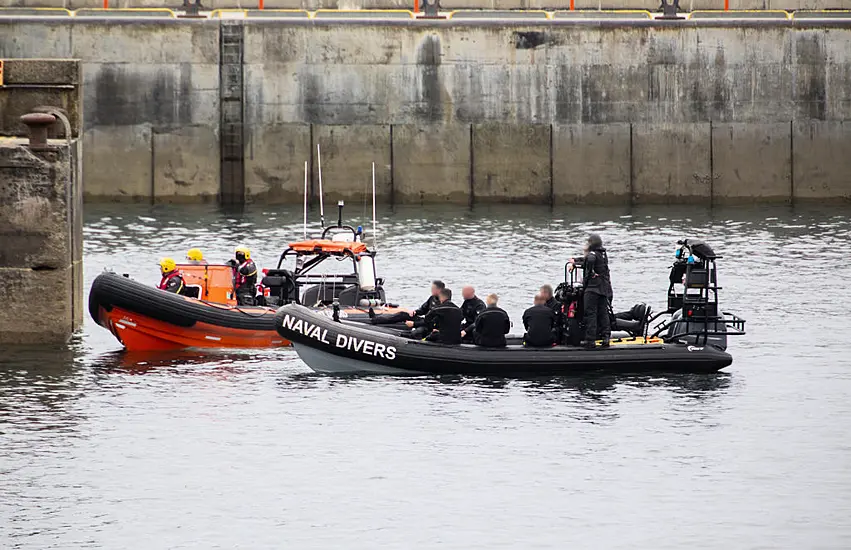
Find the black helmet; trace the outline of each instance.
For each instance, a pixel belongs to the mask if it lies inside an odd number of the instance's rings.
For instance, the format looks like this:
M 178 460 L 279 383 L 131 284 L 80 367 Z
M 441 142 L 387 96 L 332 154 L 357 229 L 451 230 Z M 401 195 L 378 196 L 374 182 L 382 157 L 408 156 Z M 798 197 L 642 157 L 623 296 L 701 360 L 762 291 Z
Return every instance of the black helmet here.
M 587 243 L 590 250 L 598 249 L 603 247 L 603 243 L 602 239 L 599 234 L 591 233 L 588 238 Z

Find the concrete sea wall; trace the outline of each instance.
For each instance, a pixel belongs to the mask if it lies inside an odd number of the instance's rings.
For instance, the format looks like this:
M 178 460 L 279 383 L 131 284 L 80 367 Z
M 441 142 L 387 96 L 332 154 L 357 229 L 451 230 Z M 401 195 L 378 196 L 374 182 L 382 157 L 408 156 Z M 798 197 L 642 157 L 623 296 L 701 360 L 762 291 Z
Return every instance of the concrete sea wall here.
M 80 65 L 74 60 L 8 60 L 4 61 L 3 85 L 0 89 L 0 148 L 0 276 L 3 282 L 0 286 L 0 349 L 9 344 L 63 344 L 82 323 L 82 208 L 80 148 Z M 65 136 L 65 124 L 55 124 L 64 139 L 45 141 L 7 137 L 27 135 L 31 130 L 21 124 L 20 117 L 39 107 L 66 115 L 70 134 Z M 42 114 L 48 120 L 55 118 Z
M 316 143 L 322 146 L 323 183 L 331 196 L 359 198 L 367 188 L 371 162 L 376 161 L 378 190 L 382 200 L 397 202 L 777 202 L 851 198 L 851 28 L 841 22 L 773 21 L 602 22 L 340 21 L 263 19 L 217 20 L 73 18 L 69 20 L 0 19 L 0 57 L 72 57 L 82 59 L 85 101 L 85 192 L 88 199 L 177 201 L 214 200 L 225 191 L 250 201 L 299 202 L 306 160 L 314 188 L 317 176 Z

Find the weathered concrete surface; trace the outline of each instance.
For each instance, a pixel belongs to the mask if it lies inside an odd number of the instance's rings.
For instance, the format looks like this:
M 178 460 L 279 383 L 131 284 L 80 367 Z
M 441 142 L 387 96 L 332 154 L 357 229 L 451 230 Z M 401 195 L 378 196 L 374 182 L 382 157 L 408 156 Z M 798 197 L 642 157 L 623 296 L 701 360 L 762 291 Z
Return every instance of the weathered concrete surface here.
M 153 137 L 154 200 L 164 202 L 187 202 L 200 200 L 206 202 L 213 202 L 218 198 L 220 165 L 218 161 L 218 138 L 214 129 L 204 126 L 189 126 L 162 133 L 154 132 Z
M 56 59 L 6 59 L 4 66 L 4 87 L 0 87 L 0 135 L 11 136 L 26 135 L 27 129 L 20 121 L 20 116 L 29 113 L 35 106 L 49 106 L 61 108 L 68 116 L 72 129 L 76 129 L 82 126 L 82 107 L 79 91 L 80 68 L 78 62 Z M 63 125 L 56 125 L 50 132 L 51 137 L 64 137 Z
M 715 203 L 752 201 L 769 202 L 789 202 L 791 187 L 791 128 L 789 123 L 748 124 L 740 123 L 720 123 L 713 126 L 712 136 L 713 166 L 713 198 Z
M 371 178 L 372 162 L 375 162 L 376 196 L 383 201 L 388 201 L 391 193 L 390 144 L 390 125 L 338 125 L 320 126 L 316 125 L 313 130 L 313 150 L 316 151 L 316 144 L 320 144 L 323 192 L 328 205 L 339 199 L 362 201 L 371 197 Z M 314 157 L 313 181 L 317 193 L 319 173 L 317 159 Z
M 633 185 L 634 201 L 638 203 L 659 202 L 709 202 L 711 194 L 710 137 L 710 123 L 655 124 L 640 123 L 633 125 Z
M 516 125 L 489 123 L 474 125 L 472 134 L 473 198 L 474 202 L 505 202 L 546 203 L 550 202 L 551 186 L 550 159 L 550 125 Z
M 310 125 L 302 124 L 253 124 L 248 127 L 245 156 L 245 180 L 247 200 L 277 203 L 298 203 L 303 199 L 304 177 L 304 162 L 311 160 L 311 132 Z
M 152 137 L 151 127 L 148 123 L 139 125 L 99 126 L 90 128 L 84 132 L 83 145 L 84 150 L 108 151 L 112 154 L 84 154 L 83 168 L 86 175 L 85 186 L 85 196 L 87 200 L 134 202 L 147 202 L 153 200 Z
M 849 137 L 851 121 L 812 121 L 795 125 L 793 137 L 794 149 L 794 172 L 793 176 L 794 200 L 823 199 L 838 199 L 851 200 L 851 141 Z
M 715 182 L 705 164 L 709 137 L 689 133 L 679 145 L 664 128 L 707 127 L 711 124 L 778 124 L 851 121 L 851 27 L 817 27 L 786 22 L 752 24 L 715 22 L 586 25 L 519 23 L 433 23 L 418 21 L 408 26 L 371 22 L 352 24 L 315 21 L 306 23 L 249 19 L 244 22 L 243 82 L 246 150 L 258 150 L 257 137 L 281 125 L 351 128 L 353 162 L 383 158 L 382 197 L 461 198 L 455 177 L 450 185 L 436 180 L 428 193 L 404 182 L 408 168 L 399 167 L 399 193 L 390 193 L 389 126 L 445 128 L 451 137 L 458 126 L 481 125 L 506 128 L 494 136 L 509 142 L 474 145 L 475 180 L 488 200 L 537 200 L 541 195 L 541 158 L 553 156 L 553 194 L 568 200 L 600 201 L 616 191 L 626 160 L 613 158 L 612 173 L 603 172 L 597 189 L 574 189 L 576 182 L 562 183 L 557 151 L 536 148 L 530 158 L 524 128 L 575 128 L 575 136 L 610 135 L 629 125 L 662 132 L 631 149 L 632 187 L 642 200 L 689 201 L 707 197 Z M 85 133 L 135 131 L 146 124 L 154 135 L 178 134 L 185 127 L 207 127 L 219 132 L 219 20 L 106 21 L 71 18 L 66 22 L 0 19 L 0 56 L 77 56 L 82 58 L 86 91 Z M 133 159 L 134 170 L 115 172 L 114 149 L 87 148 L 87 166 L 105 167 L 98 179 L 87 182 L 87 196 L 105 196 L 120 178 L 129 189 L 152 189 L 168 175 Z M 275 155 L 259 154 L 246 162 L 247 195 L 282 201 L 287 194 L 263 189 L 277 178 L 299 185 L 292 175 L 276 175 L 285 164 Z M 762 200 L 771 188 L 783 188 L 786 176 L 778 173 L 767 188 L 747 187 L 741 201 Z M 218 146 L 196 151 L 206 165 L 219 163 Z M 434 164 L 458 157 L 453 151 L 441 151 L 433 157 Z M 490 155 L 504 166 L 491 169 L 478 162 Z M 579 153 L 591 167 L 594 150 Z M 620 140 L 611 143 L 611 151 L 625 151 Z M 143 143 L 144 131 L 138 140 L 125 139 L 118 144 Z M 294 158 L 297 176 L 305 159 Z M 448 139 L 446 147 L 456 147 L 457 139 Z M 345 193 L 361 195 L 355 185 Z
M 599 203 L 622 203 L 630 201 L 630 124 L 605 124 L 595 125 L 572 124 L 553 126 L 553 198 L 556 203 L 588 202 Z
M 401 203 L 439 202 L 466 203 L 470 198 L 470 169 L 471 135 L 470 126 L 465 124 L 441 125 L 443 124 L 415 125 L 408 124 L 393 126 L 393 163 L 394 201 Z
M 0 298 L 4 306 L 0 310 L 0 344 L 63 344 L 82 321 L 82 296 L 81 281 L 73 278 L 81 275 L 82 248 L 81 243 L 81 207 L 75 162 L 76 144 L 69 146 L 63 142 L 52 142 L 49 149 L 32 151 L 20 141 L 0 141 L 0 274 L 4 283 L 0 286 Z M 21 314 L 27 311 L 26 322 L 22 322 Z

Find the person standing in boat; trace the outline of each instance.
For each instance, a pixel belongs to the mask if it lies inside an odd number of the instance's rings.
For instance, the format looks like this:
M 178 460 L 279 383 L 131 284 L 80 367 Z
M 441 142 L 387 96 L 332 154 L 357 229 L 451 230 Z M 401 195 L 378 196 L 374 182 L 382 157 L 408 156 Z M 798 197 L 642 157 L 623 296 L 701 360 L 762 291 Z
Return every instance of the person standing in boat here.
M 406 323 L 408 327 L 413 327 L 413 323 L 417 318 L 421 318 L 428 314 L 430 310 L 440 304 L 439 295 L 440 291 L 445 288 L 445 284 L 439 280 L 434 280 L 431 285 L 431 294 L 427 300 L 416 310 L 404 311 L 392 314 L 375 315 L 371 308 L 370 310 L 371 324 L 395 324 Z
M 463 314 L 460 308 L 451 301 L 452 294 L 450 289 L 444 288 L 439 291 L 439 305 L 431 308 L 424 318 L 419 318 L 414 321 L 408 321 L 408 326 L 413 326 L 412 337 L 417 337 L 421 329 L 425 329 L 426 340 L 445 344 L 461 344 L 461 323 L 463 319 Z
M 526 310 L 523 315 L 523 321 L 526 332 L 524 336 L 524 345 L 528 347 L 550 347 L 555 345 L 554 331 L 556 324 L 556 315 L 552 308 L 548 307 L 544 296 L 540 294 L 536 294 L 534 300 L 534 305 Z
M 486 309 L 485 303 L 480 299 L 476 295 L 474 287 L 468 285 L 462 288 L 462 296 L 464 299 L 461 308 L 463 314 L 462 329 L 462 339 L 464 342 L 473 343 L 473 331 L 477 317 Z
M 257 268 L 250 256 L 250 249 L 244 246 L 236 247 L 235 254 L 235 260 L 230 260 L 229 264 L 234 268 L 234 286 L 237 304 L 241 306 L 251 306 L 255 305 L 255 300 L 257 277 Z
M 555 299 L 552 285 L 546 284 L 540 287 L 539 292 L 546 301 L 545 305 L 553 310 L 556 316 L 556 324 L 553 330 L 555 342 L 560 345 L 563 340 L 564 317 L 562 309 L 562 303 Z
M 186 263 L 190 265 L 207 265 L 208 263 L 204 258 L 201 250 L 197 248 L 192 248 L 187 251 L 186 256 Z
M 177 268 L 175 260 L 171 258 L 162 258 L 159 263 L 162 278 L 157 288 L 164 291 L 184 295 L 185 284 L 182 275 Z
M 508 314 L 498 306 L 498 296 L 495 294 L 491 294 L 486 297 L 487 308 L 477 316 L 472 334 L 476 345 L 484 347 L 506 347 L 506 342 L 505 335 L 509 333 L 511 327 L 511 323 Z
M 583 271 L 583 284 L 584 292 L 583 297 L 584 319 L 586 331 L 585 349 L 595 349 L 598 335 L 602 338 L 602 347 L 608 347 L 611 333 L 609 311 L 609 305 L 613 295 L 608 264 L 608 257 L 601 238 L 598 234 L 593 233 L 588 236 L 588 249 L 583 259 L 571 259 L 571 264 L 576 265 L 577 260 L 581 260 Z

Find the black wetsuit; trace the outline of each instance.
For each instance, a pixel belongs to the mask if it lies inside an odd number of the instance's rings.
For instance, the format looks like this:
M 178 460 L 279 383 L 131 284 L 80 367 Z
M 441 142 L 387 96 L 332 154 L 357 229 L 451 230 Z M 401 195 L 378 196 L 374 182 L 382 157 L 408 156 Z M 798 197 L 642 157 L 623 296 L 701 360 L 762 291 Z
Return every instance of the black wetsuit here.
M 557 344 L 561 344 L 563 339 L 564 323 L 564 315 L 562 309 L 562 303 L 558 301 L 554 298 L 550 298 L 545 305 L 553 310 L 556 316 L 556 323 L 554 329 L 554 337 Z
M 183 295 L 185 294 L 185 287 L 184 280 L 181 273 L 176 270 L 167 275 L 163 276 L 159 285 L 158 288 L 167 292 Z
M 255 299 L 257 280 L 257 268 L 252 259 L 246 259 L 243 263 L 238 265 L 235 269 L 235 293 L 238 305 L 245 305 L 250 306 L 255 305 Z
M 418 328 L 425 328 L 427 332 L 426 340 L 448 344 L 461 344 L 461 323 L 463 318 L 463 314 L 460 308 L 451 301 L 446 301 L 436 307 L 432 307 L 426 316 L 415 320 L 415 330 L 411 333 L 416 334 Z M 438 332 L 432 332 L 435 328 Z
M 483 312 L 479 314 L 475 321 L 474 340 L 475 344 L 484 347 L 504 347 L 506 343 L 505 335 L 510 331 L 510 321 L 506 312 L 497 306 L 489 306 Z
M 384 324 L 400 324 L 409 321 L 413 321 L 419 317 L 423 317 L 433 308 L 439 305 L 439 297 L 435 296 L 431 296 L 415 311 L 413 317 L 409 312 L 405 311 L 392 314 L 377 315 L 371 319 L 371 323 L 379 325 Z
M 609 304 L 612 294 L 607 254 L 605 248 L 597 247 L 588 252 L 584 259 L 583 266 L 583 281 L 584 293 L 583 297 L 584 319 L 586 327 L 586 345 L 591 347 L 599 335 L 607 343 L 611 333 L 609 311 Z
M 524 339 L 524 345 L 532 347 L 547 347 L 552 346 L 555 342 L 553 330 L 556 324 L 556 314 L 552 309 L 545 305 L 541 304 L 532 306 L 525 311 L 523 315 L 523 321 L 526 332 Z
M 486 309 L 486 305 L 482 300 L 475 296 L 473 298 L 465 299 L 461 306 L 461 308 L 463 315 L 462 330 L 466 332 L 466 336 L 462 339 L 466 342 L 473 342 L 473 332 L 475 325 L 476 318 Z

